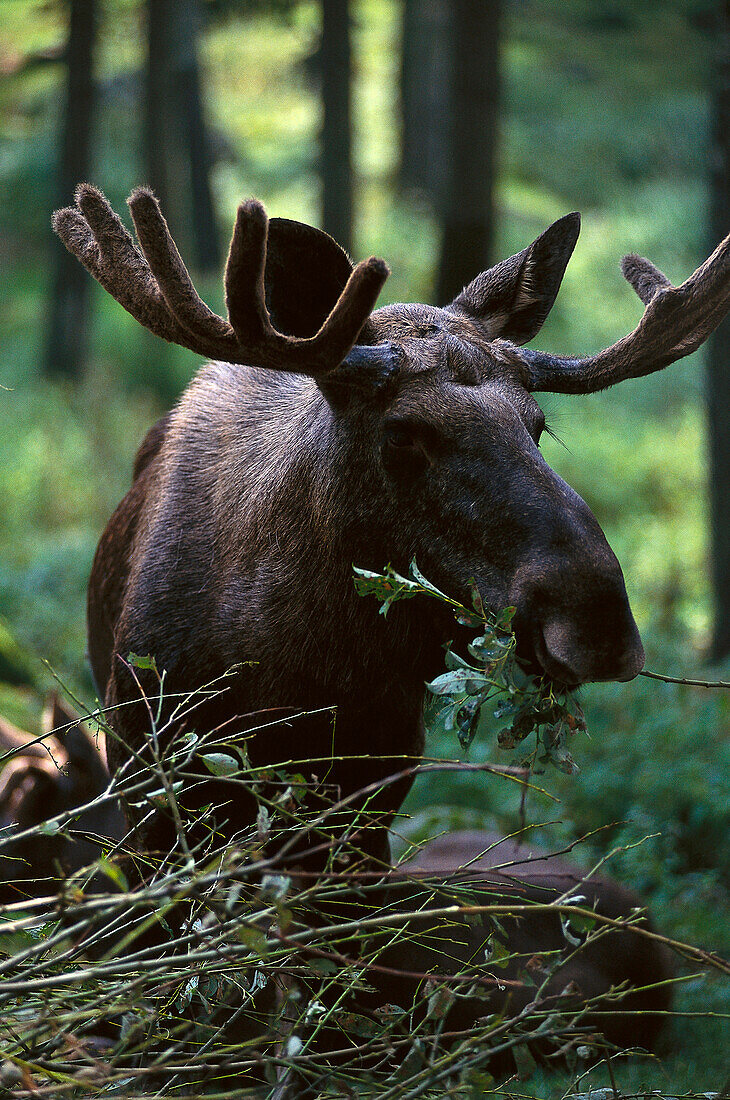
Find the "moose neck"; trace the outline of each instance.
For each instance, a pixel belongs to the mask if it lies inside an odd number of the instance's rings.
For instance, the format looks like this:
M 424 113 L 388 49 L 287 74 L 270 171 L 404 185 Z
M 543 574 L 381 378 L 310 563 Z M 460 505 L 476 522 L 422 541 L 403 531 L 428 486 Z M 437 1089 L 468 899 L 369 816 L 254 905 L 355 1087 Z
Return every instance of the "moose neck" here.
M 316 681 L 319 695 L 328 702 L 358 706 L 353 694 L 358 684 L 392 684 L 393 700 L 421 698 L 424 679 L 437 671 L 448 625 L 430 603 L 394 607 L 385 621 L 373 600 L 358 598 L 353 589 L 352 564 L 378 569 L 397 557 L 399 548 L 389 545 L 383 515 L 386 492 L 379 469 L 362 458 L 369 443 L 332 409 L 315 384 L 305 377 L 216 366 L 209 370 L 227 372 L 227 386 L 205 387 L 217 396 L 224 392 L 234 397 L 227 410 L 232 430 L 222 442 L 217 465 L 219 474 L 211 488 L 220 529 L 226 529 L 229 542 L 222 564 L 225 580 L 220 606 L 227 621 L 241 623 L 234 636 L 249 638 L 250 657 L 263 663 L 275 646 L 277 659 L 267 661 L 268 667 L 280 667 L 283 658 L 289 671 L 297 670 L 302 683 Z M 302 563 L 306 563 L 311 579 L 302 585 Z M 272 701 L 277 686 L 271 682 Z M 244 386 L 245 397 L 235 393 Z

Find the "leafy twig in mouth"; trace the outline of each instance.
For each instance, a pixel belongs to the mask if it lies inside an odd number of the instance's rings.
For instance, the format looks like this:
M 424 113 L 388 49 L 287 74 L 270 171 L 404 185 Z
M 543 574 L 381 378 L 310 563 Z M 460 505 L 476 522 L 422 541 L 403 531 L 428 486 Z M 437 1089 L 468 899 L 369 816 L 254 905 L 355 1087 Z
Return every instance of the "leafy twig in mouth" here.
M 516 641 L 512 626 L 515 608 L 511 606 L 496 612 L 485 607 L 475 581 L 470 582 L 472 608 L 445 594 L 423 576 L 414 561 L 410 564 L 409 577 L 402 577 L 389 564 L 381 574 L 354 567 L 354 584 L 359 595 L 373 595 L 381 601 L 381 614 L 386 615 L 393 602 L 421 595 L 437 599 L 450 607 L 458 625 L 473 628 L 478 632 L 467 645 L 469 659 L 465 659 L 447 643 L 445 660 L 447 670 L 425 685 L 432 698 L 427 702 L 425 716 L 428 731 L 456 731 L 462 748 L 466 750 L 474 740 L 485 705 L 495 705 L 494 718 L 509 720 L 496 737 L 501 748 L 511 751 L 535 731 L 536 741 L 531 762 L 550 763 L 563 772 L 572 774 L 579 770 L 567 748 L 567 740 L 573 732 L 586 730 L 583 712 L 574 694 L 547 678 L 528 675 L 516 660 Z

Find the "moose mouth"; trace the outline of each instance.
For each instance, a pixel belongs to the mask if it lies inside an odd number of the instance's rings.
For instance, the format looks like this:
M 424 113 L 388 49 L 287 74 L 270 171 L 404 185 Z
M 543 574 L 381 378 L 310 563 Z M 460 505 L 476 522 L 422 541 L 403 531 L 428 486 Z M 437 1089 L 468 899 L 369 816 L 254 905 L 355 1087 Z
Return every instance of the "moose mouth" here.
M 525 674 L 535 679 L 549 679 L 560 689 L 573 690 L 585 682 L 566 664 L 555 658 L 548 650 L 540 627 L 536 629 L 523 631 L 516 627 L 516 655 L 519 665 Z
M 644 664 L 644 653 L 638 633 L 634 628 L 623 647 L 618 644 L 610 650 L 597 649 L 593 651 L 587 645 L 579 646 L 573 641 L 571 633 L 565 624 L 553 622 L 545 624 L 515 623 L 517 659 L 525 672 L 537 678 L 545 677 L 569 691 L 590 682 L 628 682 L 639 674 Z

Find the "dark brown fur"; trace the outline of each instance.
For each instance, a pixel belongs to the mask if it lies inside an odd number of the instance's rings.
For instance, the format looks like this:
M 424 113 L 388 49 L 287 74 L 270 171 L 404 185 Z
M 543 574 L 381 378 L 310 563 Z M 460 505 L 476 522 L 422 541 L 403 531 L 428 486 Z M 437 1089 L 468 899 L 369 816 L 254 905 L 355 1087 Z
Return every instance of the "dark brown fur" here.
M 644 906 L 639 896 L 605 875 L 589 876 L 566 858 L 484 831 L 450 833 L 429 843 L 414 858 L 391 874 L 391 905 L 413 910 L 448 905 L 455 895 L 467 904 L 532 903 L 548 904 L 562 898 L 612 920 L 635 922 L 635 927 L 607 928 L 577 948 L 565 939 L 559 913 L 541 909 L 514 917 L 500 917 L 497 930 L 488 916 L 468 921 L 461 917 L 414 922 L 410 940 L 396 942 L 377 960 L 381 968 L 392 966 L 412 973 L 399 979 L 375 969 L 368 979 L 378 990 L 377 1000 L 409 1006 L 419 995 L 419 984 L 413 973 L 434 971 L 451 975 L 470 961 L 484 974 L 491 974 L 505 983 L 501 991 L 495 982 L 488 1006 L 480 999 L 457 1000 L 446 1021 L 445 1028 L 470 1030 L 477 1019 L 492 1011 L 514 1016 L 535 998 L 552 953 L 567 950 L 569 957 L 550 978 L 543 992 L 542 1010 L 569 987 L 573 1007 L 593 1002 L 580 1024 L 586 1034 L 600 1032 L 608 1044 L 622 1049 L 635 1046 L 653 1050 L 664 1023 L 664 1014 L 671 1006 L 671 955 L 661 942 L 641 934 L 654 928 L 648 916 L 635 917 Z M 504 969 L 483 962 L 486 943 L 491 935 L 515 957 Z M 607 995 L 620 988 L 627 992 L 618 1000 Z
M 42 741 L 26 731 L 14 730 L 0 718 L 0 748 L 13 754 L 0 771 L 0 828 L 12 830 L 0 849 L 0 902 L 4 904 L 55 892 L 61 878 L 93 863 L 101 853 L 100 845 L 80 834 L 87 833 L 108 840 L 119 840 L 125 831 L 123 814 L 116 800 L 84 811 L 69 826 L 77 835 L 24 833 L 59 815 L 82 807 L 104 792 L 109 784 L 109 773 L 92 735 L 63 703 L 54 696 L 44 713 Z
M 176 407 L 149 435 L 138 458 L 135 483 L 110 522 L 97 551 L 89 587 L 89 648 L 95 677 L 109 708 L 138 699 L 138 688 L 119 655 L 152 654 L 167 673 L 166 691 L 192 690 L 245 660 L 257 663 L 242 670 L 217 702 L 197 711 L 187 724 L 202 731 L 226 722 L 229 734 L 247 730 L 246 714 L 270 706 L 307 710 L 336 706 L 336 720 L 329 712 L 259 734 L 250 746 L 253 762 L 297 761 L 347 795 L 419 759 L 424 747 L 421 713 L 424 680 L 439 672 L 443 644 L 455 631 L 450 616 L 426 601 L 393 607 L 386 621 L 353 591 L 351 564 L 378 570 L 389 561 L 403 572 L 414 557 L 425 574 L 446 591 L 464 597 L 472 576 L 493 608 L 515 605 L 521 652 L 550 675 L 571 682 L 632 677 L 644 659 L 617 562 L 587 505 L 546 465 L 537 445 L 544 419 L 505 340 L 532 338 L 553 302 L 578 229 L 573 216 L 558 222 L 523 253 L 476 280 L 450 307 L 391 306 L 375 311 L 360 336 L 361 344 L 397 355 L 400 369 L 390 384 L 363 390 L 318 378 L 217 362 L 203 369 Z M 128 705 L 111 716 L 125 742 L 140 748 L 150 735 L 147 708 Z M 382 813 L 382 828 L 367 846 L 385 859 L 384 831 L 410 785 L 406 780 L 385 789 L 369 810 Z M 294 277 L 280 256 L 267 267 L 267 300 L 275 305 L 298 294 Z M 196 790 L 198 804 L 226 802 L 226 785 L 209 783 Z M 225 811 L 234 827 L 250 819 L 253 807 L 239 800 Z M 290 309 L 288 321 L 306 335 L 304 319 Z M 317 301 L 314 329 L 332 305 Z M 112 767 L 124 759 L 125 749 L 111 746 Z

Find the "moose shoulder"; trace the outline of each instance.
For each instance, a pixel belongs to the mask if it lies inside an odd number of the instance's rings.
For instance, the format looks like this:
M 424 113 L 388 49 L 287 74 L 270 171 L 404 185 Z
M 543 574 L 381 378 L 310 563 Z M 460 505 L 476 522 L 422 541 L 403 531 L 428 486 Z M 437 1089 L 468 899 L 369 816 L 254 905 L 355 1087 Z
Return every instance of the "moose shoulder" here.
M 579 215 L 562 217 L 525 250 L 480 275 L 448 306 L 392 305 L 372 311 L 388 267 L 373 258 L 354 267 L 326 234 L 295 222 L 267 218 L 261 205 L 251 200 L 240 207 L 225 276 L 229 321 L 212 314 L 197 296 L 151 192 L 139 189 L 129 200 L 141 251 L 96 188 L 81 186 L 76 205 L 55 214 L 55 230 L 104 287 L 147 328 L 214 361 L 195 378 L 177 407 L 152 429 L 137 459 L 135 482 L 100 539 L 89 588 L 89 646 L 93 670 L 121 739 L 110 756 L 118 764 L 124 743 L 138 749 L 149 737 L 149 714 L 125 658 L 130 651 L 154 655 L 170 693 L 190 690 L 247 661 L 219 698 L 196 711 L 189 724 L 240 732 L 262 723 L 250 713 L 274 706 L 321 713 L 258 733 L 248 745 L 253 762 L 299 761 L 346 797 L 417 760 L 423 750 L 422 683 L 436 672 L 454 624 L 431 606 L 394 607 L 385 628 L 371 603 L 355 596 L 350 566 L 406 568 L 412 558 L 439 587 L 459 597 L 474 577 L 486 604 L 499 608 L 513 604 L 520 657 L 535 669 L 565 684 L 634 677 L 644 658 L 619 565 L 589 507 L 547 465 L 538 447 L 545 420 L 533 392 L 590 392 L 661 368 L 697 348 L 730 305 L 729 240 L 679 289 L 646 261 L 628 256 L 622 269 L 647 308 L 635 331 L 595 357 L 568 360 L 521 347 L 537 334 L 553 303 L 579 231 Z M 382 827 L 371 834 L 370 852 L 386 857 L 385 830 L 410 785 L 404 778 L 367 805 Z M 201 804 L 225 802 L 225 793 L 200 789 Z M 252 809 L 229 807 L 232 825 L 247 820 Z

